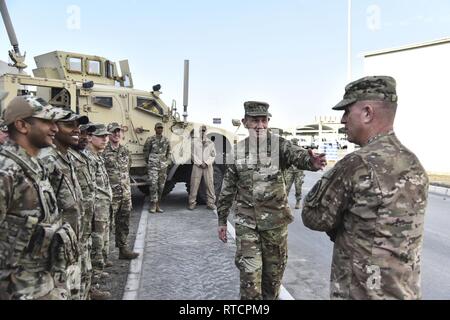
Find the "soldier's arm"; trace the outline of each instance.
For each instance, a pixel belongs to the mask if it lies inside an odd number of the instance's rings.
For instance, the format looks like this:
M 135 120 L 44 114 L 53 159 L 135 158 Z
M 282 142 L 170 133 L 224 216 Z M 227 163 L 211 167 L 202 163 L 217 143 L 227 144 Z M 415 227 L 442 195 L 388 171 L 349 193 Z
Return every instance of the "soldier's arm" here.
M 214 163 L 216 156 L 216 151 L 215 146 L 213 142 L 212 141 L 210 145 L 208 148 L 206 156 L 206 159 L 205 163 L 209 166 L 210 166 Z
M 230 164 L 232 165 L 228 165 L 226 171 L 221 192 L 219 196 L 217 213 L 218 211 L 218 218 L 219 226 L 227 226 L 227 222 L 228 216 L 237 192 L 237 184 L 238 176 L 236 168 L 234 164 Z
M 130 171 L 132 164 L 132 159 L 131 154 L 128 148 L 126 146 L 125 148 L 128 160 L 128 171 Z
M 317 171 L 313 166 L 311 162 L 312 158 L 308 152 L 304 149 L 298 146 L 292 144 L 291 142 L 281 138 L 280 141 L 280 155 L 281 161 L 285 163 L 286 169 L 293 165 L 300 169 L 300 170 Z
M 339 162 L 320 179 L 306 197 L 302 214 L 302 219 L 305 226 L 313 230 L 327 232 L 332 238 L 336 236 L 336 230 L 339 226 L 342 220 L 342 216 L 345 210 L 352 202 L 354 183 L 354 179 L 368 177 L 367 168 L 358 155 L 350 155 Z
M 12 201 L 14 189 L 14 176 L 7 173 L 8 172 L 0 171 L 0 223 L 2 223 L 5 218 L 8 211 L 9 206 Z
M 192 153 L 193 163 L 198 166 L 201 166 L 203 163 L 201 157 L 203 150 L 202 145 L 202 141 L 199 139 L 194 138 L 193 141 Z M 200 158 L 199 156 L 200 153 Z

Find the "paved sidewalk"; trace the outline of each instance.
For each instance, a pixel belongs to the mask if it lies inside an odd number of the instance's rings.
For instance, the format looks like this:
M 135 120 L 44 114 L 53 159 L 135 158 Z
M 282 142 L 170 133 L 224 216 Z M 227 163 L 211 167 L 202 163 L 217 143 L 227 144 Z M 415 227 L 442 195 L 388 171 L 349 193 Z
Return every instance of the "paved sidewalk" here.
M 194 212 L 186 209 L 187 196 L 183 185 L 178 185 L 174 191 L 168 196 L 162 207 L 166 212 L 162 214 L 151 214 L 147 213 L 148 204 L 145 205 L 142 214 L 140 227 L 134 249 L 143 252 L 140 260 L 133 261 L 131 268 L 124 299 L 151 300 L 235 300 L 239 299 L 239 273 L 234 263 L 235 243 L 231 238 L 226 245 L 219 241 L 217 234 L 217 220 L 216 215 L 213 211 L 207 210 L 205 206 L 199 206 Z

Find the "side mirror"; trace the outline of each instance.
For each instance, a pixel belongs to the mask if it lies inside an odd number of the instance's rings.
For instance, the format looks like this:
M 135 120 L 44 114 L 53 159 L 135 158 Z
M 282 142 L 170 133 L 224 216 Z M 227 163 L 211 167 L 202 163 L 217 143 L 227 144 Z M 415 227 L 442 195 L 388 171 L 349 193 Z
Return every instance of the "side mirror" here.
M 238 127 L 241 125 L 241 121 L 238 119 L 232 119 L 232 122 L 233 126 Z

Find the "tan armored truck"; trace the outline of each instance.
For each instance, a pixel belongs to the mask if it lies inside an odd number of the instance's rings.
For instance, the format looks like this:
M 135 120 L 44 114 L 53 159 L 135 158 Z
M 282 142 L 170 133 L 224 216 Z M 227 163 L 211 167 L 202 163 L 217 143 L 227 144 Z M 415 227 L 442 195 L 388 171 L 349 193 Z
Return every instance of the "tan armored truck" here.
M 174 100 L 170 108 L 161 98 L 161 85 L 154 86 L 152 91 L 139 90 L 134 88 L 128 61 L 120 61 L 120 75 L 116 63 L 104 57 L 59 51 L 51 52 L 35 57 L 36 68 L 31 76 L 25 73 L 25 57 L 20 52 L 18 44 L 4 0 L 0 0 L 0 9 L 14 50 L 10 51 L 9 55 L 13 63 L 9 64 L 0 61 L 0 112 L 17 95 L 33 94 L 43 98 L 53 105 L 71 109 L 83 115 L 87 115 L 92 122 L 105 124 L 115 122 L 123 124 L 126 129 L 125 142 L 132 155 L 132 166 L 131 170 L 132 184 L 148 194 L 147 171 L 143 151 L 144 144 L 148 137 L 154 134 L 154 127 L 157 122 L 164 123 L 164 133 L 171 141 L 173 163 L 169 170 L 165 191 L 167 195 L 178 182 L 185 182 L 189 190 L 190 175 L 192 168 L 190 156 L 190 137 L 192 132 L 198 132 L 202 124 L 187 122 L 188 62 L 185 62 L 185 95 L 183 120 L 178 112 Z M 216 164 L 214 169 L 216 193 L 220 192 L 226 158 L 235 142 L 235 135 L 220 128 L 208 126 L 208 137 L 214 141 L 217 152 Z M 198 201 L 202 202 L 206 199 L 205 188 L 201 184 Z

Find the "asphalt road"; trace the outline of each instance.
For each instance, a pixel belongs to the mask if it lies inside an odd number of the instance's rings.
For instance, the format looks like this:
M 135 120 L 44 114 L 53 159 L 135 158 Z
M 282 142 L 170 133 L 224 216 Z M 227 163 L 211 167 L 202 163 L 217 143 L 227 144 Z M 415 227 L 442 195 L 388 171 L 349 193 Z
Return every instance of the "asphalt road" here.
M 289 226 L 289 259 L 283 283 L 295 299 L 329 299 L 329 280 L 332 255 L 332 244 L 326 235 L 318 232 L 311 231 L 302 225 L 300 210 L 295 210 L 296 221 Z M 450 273 L 446 271 L 450 266 L 450 198 L 446 199 L 442 196 L 430 193 L 426 215 L 424 243 L 422 255 L 422 292 L 424 300 L 433 299 L 450 299 Z M 314 184 L 320 177 L 321 173 L 313 173 L 307 172 L 305 178 L 305 182 L 303 186 L 303 195 L 307 194 Z M 290 192 L 289 201 L 292 208 L 295 206 L 294 190 Z

